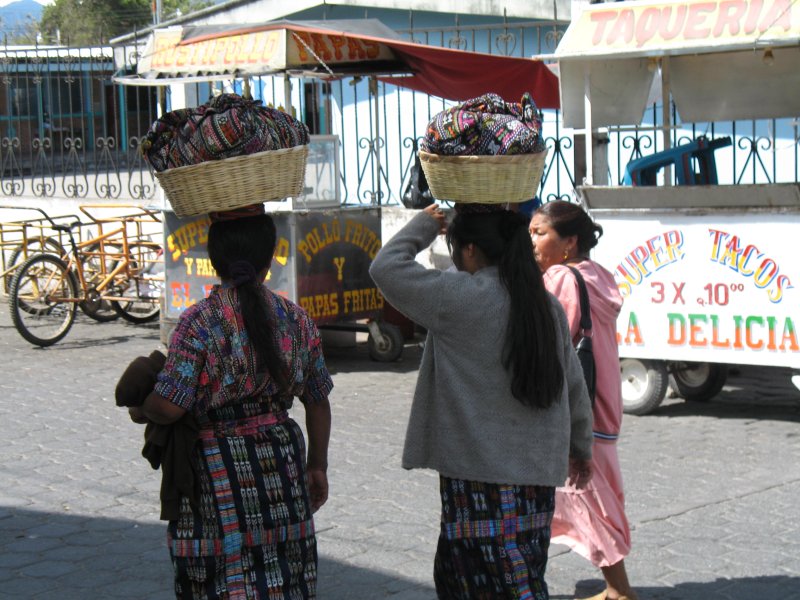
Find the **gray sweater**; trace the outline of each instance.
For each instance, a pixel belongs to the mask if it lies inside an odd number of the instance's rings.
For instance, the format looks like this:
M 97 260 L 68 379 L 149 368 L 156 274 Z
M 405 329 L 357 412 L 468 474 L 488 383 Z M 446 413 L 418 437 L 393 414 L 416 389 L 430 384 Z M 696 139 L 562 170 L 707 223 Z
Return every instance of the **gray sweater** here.
M 568 457 L 587 459 L 591 457 L 591 407 L 579 363 L 572 347 L 566 317 L 558 301 L 550 295 L 550 304 L 556 321 L 558 340 L 556 351 L 561 358 L 565 374 L 562 396 L 547 409 L 527 407 L 512 396 L 510 373 L 502 366 L 501 359 L 510 301 L 496 267 L 484 268 L 475 273 L 426 269 L 415 260 L 416 255 L 436 239 L 439 224 L 430 215 L 420 212 L 378 252 L 369 272 L 388 302 L 428 331 L 406 435 L 402 464 L 404 468 L 430 468 L 447 477 L 504 484 L 562 486 L 568 474 Z

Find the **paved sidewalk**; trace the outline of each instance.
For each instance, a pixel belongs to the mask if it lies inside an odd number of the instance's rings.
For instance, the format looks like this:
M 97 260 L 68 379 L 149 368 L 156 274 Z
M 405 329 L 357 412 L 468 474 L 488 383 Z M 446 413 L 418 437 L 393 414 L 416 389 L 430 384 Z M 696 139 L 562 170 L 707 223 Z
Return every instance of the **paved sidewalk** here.
M 82 317 L 63 341 L 48 349 L 33 348 L 16 333 L 0 296 L 0 579 L 0 599 L 171 599 L 171 570 L 164 542 L 164 525 L 157 520 L 159 475 L 140 456 L 142 430 L 114 405 L 113 390 L 118 376 L 130 360 L 159 346 L 158 325 L 97 324 Z M 620 448 L 635 549 L 626 563 L 641 598 L 680 600 L 800 600 L 800 392 L 790 385 L 787 370 L 741 369 L 717 400 L 702 405 L 670 399 L 651 416 L 626 418 Z M 318 514 L 321 600 L 435 599 L 431 573 L 438 529 L 438 479 L 434 473 L 402 471 L 399 457 L 420 354 L 418 346 L 407 345 L 402 362 L 387 365 L 369 361 L 364 343 L 353 349 L 331 348 L 327 354 L 336 385 L 333 395 L 334 423 L 330 455 L 331 500 Z M 589 596 L 603 587 L 597 572 L 580 557 L 554 545 L 547 573 L 553 599 Z M 302 422 L 302 406 L 294 414 Z

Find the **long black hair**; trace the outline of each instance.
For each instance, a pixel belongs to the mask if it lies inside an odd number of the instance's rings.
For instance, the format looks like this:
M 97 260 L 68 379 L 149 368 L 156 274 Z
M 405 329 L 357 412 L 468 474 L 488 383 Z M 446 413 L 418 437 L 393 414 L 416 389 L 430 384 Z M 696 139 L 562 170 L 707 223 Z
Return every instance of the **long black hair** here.
M 541 214 L 544 218 L 560 237 L 566 237 L 577 236 L 577 246 L 579 255 L 588 256 L 590 250 L 596 246 L 599 239 L 603 234 L 602 226 L 594 222 L 582 207 L 574 203 L 561 200 L 556 200 L 545 203 L 537 209 L 535 214 Z
M 261 279 L 258 274 L 270 266 L 276 246 L 276 228 L 271 216 L 264 214 L 242 218 L 213 222 L 209 228 L 207 248 L 211 263 L 222 280 L 237 287 L 242 317 L 256 360 L 256 372 L 267 370 L 283 392 L 287 389 L 285 366 L 271 334 L 274 327 L 273 316 L 260 289 Z
M 460 253 L 460 249 L 471 243 L 480 249 L 490 265 L 498 265 L 500 279 L 510 296 L 510 306 L 502 364 L 512 375 L 511 391 L 514 397 L 524 404 L 546 409 L 559 398 L 563 387 L 563 370 L 557 350 L 557 331 L 550 301 L 543 282 L 541 272 L 534 259 L 533 246 L 528 230 L 528 219 L 519 213 L 505 210 L 479 214 L 460 213 L 455 216 L 448 227 L 446 239 L 454 257 Z

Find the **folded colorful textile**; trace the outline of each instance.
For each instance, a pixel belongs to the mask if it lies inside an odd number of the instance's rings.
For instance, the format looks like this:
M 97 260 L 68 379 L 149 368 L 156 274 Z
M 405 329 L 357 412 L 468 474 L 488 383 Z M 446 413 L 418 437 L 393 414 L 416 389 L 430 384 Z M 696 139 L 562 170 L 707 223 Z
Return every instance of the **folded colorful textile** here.
M 181 109 L 167 113 L 153 123 L 142 146 L 144 156 L 158 173 L 168 169 L 237 156 L 307 144 L 309 140 L 309 132 L 305 125 L 285 112 L 260 105 L 260 101 L 247 100 L 235 94 L 222 94 L 195 108 Z
M 505 102 L 500 96 L 491 93 L 467 101 L 437 114 L 428 126 L 419 148 L 427 152 L 442 155 L 504 155 L 538 153 L 546 149 L 542 134 L 542 116 L 529 93 L 524 94 L 520 103 Z

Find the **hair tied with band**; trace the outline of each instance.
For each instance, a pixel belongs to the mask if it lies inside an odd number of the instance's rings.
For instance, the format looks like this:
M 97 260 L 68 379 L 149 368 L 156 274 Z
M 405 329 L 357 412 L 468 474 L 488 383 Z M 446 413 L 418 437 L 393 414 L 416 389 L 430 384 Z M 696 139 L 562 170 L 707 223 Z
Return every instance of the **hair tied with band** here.
M 243 260 L 238 260 L 231 263 L 230 268 L 230 274 L 232 282 L 235 287 L 239 287 L 246 284 L 251 284 L 256 282 L 257 274 L 255 268 L 249 261 Z

